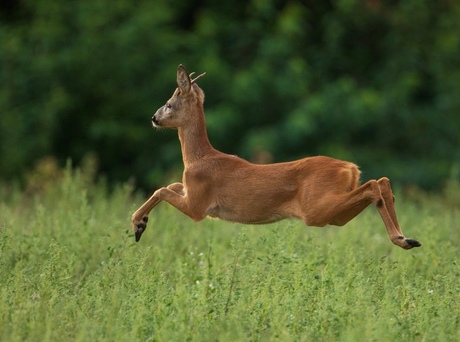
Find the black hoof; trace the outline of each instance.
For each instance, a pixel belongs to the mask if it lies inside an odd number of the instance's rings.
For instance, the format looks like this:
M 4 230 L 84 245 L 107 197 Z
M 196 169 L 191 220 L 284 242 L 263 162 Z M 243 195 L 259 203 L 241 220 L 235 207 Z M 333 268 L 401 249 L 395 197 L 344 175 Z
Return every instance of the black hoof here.
M 412 247 L 420 247 L 421 245 L 421 243 L 416 240 L 412 239 L 406 239 L 405 241 Z
M 140 240 L 141 236 L 145 230 L 146 228 L 146 224 L 144 223 L 138 223 L 136 226 L 137 228 L 135 232 L 135 241 L 138 242 Z

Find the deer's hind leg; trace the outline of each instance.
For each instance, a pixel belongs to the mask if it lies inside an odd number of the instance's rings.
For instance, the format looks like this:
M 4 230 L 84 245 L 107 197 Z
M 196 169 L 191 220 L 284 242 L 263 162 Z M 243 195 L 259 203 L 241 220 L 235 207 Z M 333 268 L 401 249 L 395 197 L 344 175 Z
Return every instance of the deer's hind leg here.
M 351 191 L 339 193 L 335 192 L 324 193 L 323 196 L 315 201 L 310 201 L 310 205 L 305 212 L 303 219 L 306 224 L 312 226 L 324 226 L 328 224 L 343 226 L 359 214 L 374 201 L 377 202 L 380 195 L 379 187 L 375 180 L 366 183 L 358 187 Z
M 387 177 L 383 177 L 377 181 L 379 185 L 383 200 L 384 200 L 385 206 L 396 229 L 399 234 L 398 239 L 403 240 L 410 246 L 408 247 L 401 247 L 408 249 L 421 246 L 421 244 L 416 240 L 406 238 L 405 239 L 398 222 L 394 205 L 395 199 L 391 188 L 389 179 Z
M 340 225 L 344 225 L 364 210 L 369 204 L 373 203 L 377 209 L 385 225 L 390 239 L 394 244 L 406 249 L 421 246 L 418 241 L 411 239 L 406 239 L 402 233 L 397 222 L 393 204 L 393 196 L 390 188 L 386 186 L 387 178 L 380 181 L 382 183 L 383 193 L 382 193 L 379 182 L 375 180 L 371 180 L 349 192 L 323 194 L 321 200 L 311 205 L 305 214 L 304 221 L 307 225 L 319 226 L 323 226 L 327 224 Z M 387 201 L 390 208 L 387 207 Z
M 316 189 L 312 193 L 310 189 L 304 195 L 307 205 L 303 205 L 304 210 L 303 220 L 307 225 L 322 226 L 329 224 L 343 226 L 363 211 L 368 206 L 372 203 L 371 195 L 372 191 L 369 190 L 370 184 L 360 186 L 359 181 L 360 175 L 360 171 L 353 163 L 349 166 L 338 173 L 334 169 L 334 175 L 325 181 L 319 180 L 323 185 L 320 189 Z M 330 185 L 325 189 L 324 184 Z M 331 184 L 331 180 L 336 181 Z

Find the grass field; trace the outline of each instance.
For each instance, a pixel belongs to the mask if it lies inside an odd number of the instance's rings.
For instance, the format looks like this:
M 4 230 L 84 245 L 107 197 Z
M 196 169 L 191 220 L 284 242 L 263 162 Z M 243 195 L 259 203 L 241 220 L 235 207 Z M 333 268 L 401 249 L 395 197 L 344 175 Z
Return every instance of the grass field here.
M 459 230 L 460 212 L 458 204 L 440 196 L 397 196 L 396 206 L 404 234 L 422 242 L 422 248 L 405 251 L 391 244 L 377 212 L 372 207 L 344 227 L 310 228 L 297 221 L 287 221 L 265 226 L 248 226 L 207 219 L 197 224 L 166 204 L 159 205 L 151 214 L 148 228 L 137 245 L 130 230 L 129 216 L 144 198 L 132 194 L 126 185 L 109 192 L 103 182 L 95 184 L 84 174 L 67 170 L 61 178 L 48 185 L 35 196 L 4 189 L 0 191 L 0 341 L 343 341 L 460 341 L 460 273 Z

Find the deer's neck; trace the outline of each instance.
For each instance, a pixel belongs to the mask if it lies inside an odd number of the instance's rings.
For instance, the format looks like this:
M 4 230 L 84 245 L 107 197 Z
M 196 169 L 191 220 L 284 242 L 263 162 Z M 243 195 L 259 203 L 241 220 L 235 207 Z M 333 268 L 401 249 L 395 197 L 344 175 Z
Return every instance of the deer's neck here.
M 193 125 L 189 125 L 185 127 L 179 127 L 178 130 L 179 138 L 181 145 L 182 154 L 183 160 L 185 166 L 204 157 L 206 155 L 210 153 L 214 150 L 208 139 L 204 118 L 204 114 L 198 116 L 195 121 Z

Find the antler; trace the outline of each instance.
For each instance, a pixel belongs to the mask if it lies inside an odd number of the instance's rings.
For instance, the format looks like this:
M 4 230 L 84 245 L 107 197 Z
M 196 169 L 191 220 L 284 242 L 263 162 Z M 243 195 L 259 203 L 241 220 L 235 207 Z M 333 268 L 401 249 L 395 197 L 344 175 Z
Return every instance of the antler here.
M 191 80 L 191 84 L 197 83 L 195 82 L 197 81 L 203 76 L 207 73 L 205 72 L 201 74 L 195 78 Z M 190 73 L 189 77 L 192 78 L 192 77 L 195 73 L 196 72 L 191 72 L 193 73 Z

